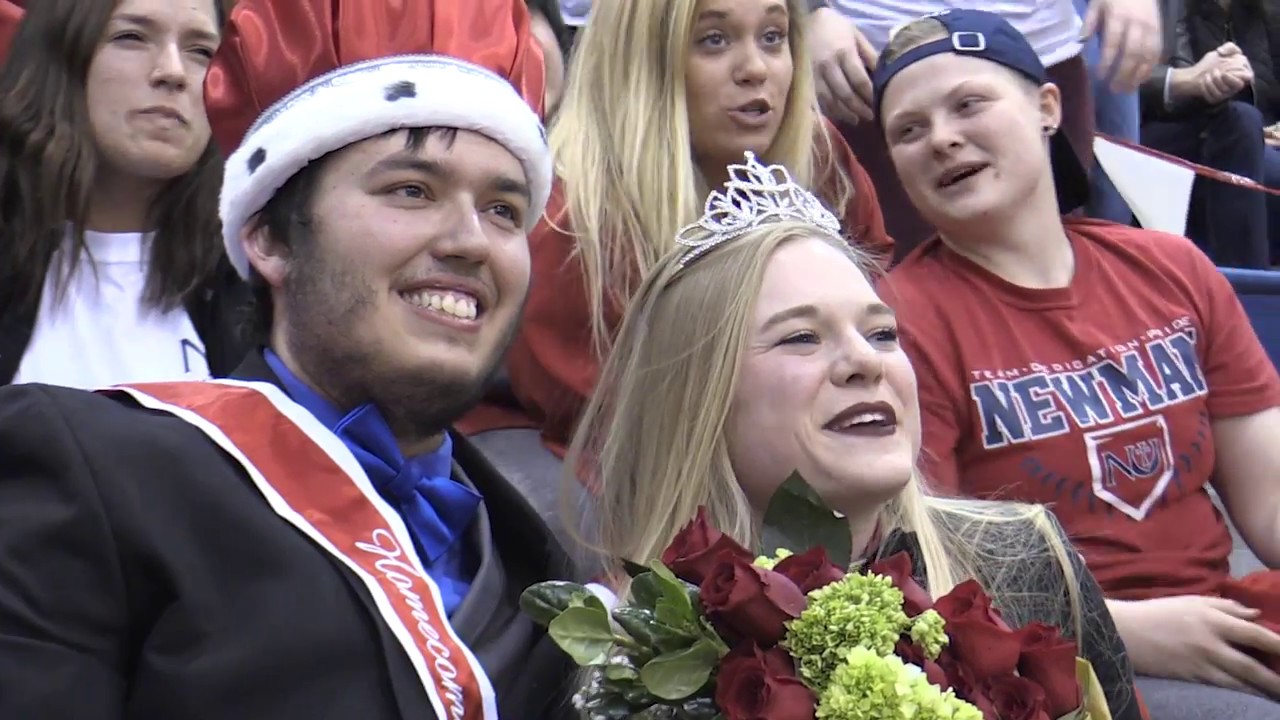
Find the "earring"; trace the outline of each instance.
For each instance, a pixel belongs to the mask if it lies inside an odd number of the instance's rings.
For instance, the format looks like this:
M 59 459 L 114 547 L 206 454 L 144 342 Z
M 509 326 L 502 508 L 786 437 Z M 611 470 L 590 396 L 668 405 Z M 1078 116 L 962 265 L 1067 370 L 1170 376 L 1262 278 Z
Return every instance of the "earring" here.
M 1043 134 L 1048 135 L 1052 135 L 1056 132 L 1058 128 L 1054 126 L 1046 125 L 1042 127 Z

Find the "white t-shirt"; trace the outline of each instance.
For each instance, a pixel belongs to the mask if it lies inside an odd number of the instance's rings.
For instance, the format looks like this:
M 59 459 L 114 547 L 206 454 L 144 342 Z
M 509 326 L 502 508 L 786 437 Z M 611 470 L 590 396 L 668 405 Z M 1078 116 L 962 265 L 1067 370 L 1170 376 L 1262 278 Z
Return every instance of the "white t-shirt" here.
M 38 382 L 87 389 L 123 383 L 207 379 L 210 375 L 203 344 L 184 308 L 159 313 L 141 303 L 149 265 L 150 234 L 86 232 L 86 241 L 93 263 L 83 254 L 60 299 L 55 286 L 55 277 L 64 272 L 68 259 L 64 249 L 57 252 L 47 275 L 34 331 L 14 379 L 14 384 Z
M 927 14 L 950 8 L 980 9 L 1000 15 L 1026 37 L 1045 66 L 1049 67 L 1078 55 L 1083 50 L 1079 37 L 1083 24 L 1071 0 L 830 0 L 831 6 L 850 18 L 878 52 L 887 45 L 892 28 Z

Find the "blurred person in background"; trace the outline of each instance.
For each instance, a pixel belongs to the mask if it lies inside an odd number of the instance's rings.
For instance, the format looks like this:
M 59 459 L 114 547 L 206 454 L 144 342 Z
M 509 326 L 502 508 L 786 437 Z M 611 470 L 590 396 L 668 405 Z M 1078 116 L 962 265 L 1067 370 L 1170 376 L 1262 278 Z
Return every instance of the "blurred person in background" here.
M 1096 129 L 1098 133 L 1134 143 L 1140 143 L 1141 112 L 1138 92 L 1131 89 L 1119 91 L 1112 87 L 1111 80 L 1107 73 L 1116 69 L 1102 66 L 1102 44 L 1099 37 L 1095 34 L 1084 40 L 1083 57 L 1089 70 Z M 1090 168 L 1090 194 L 1085 213 L 1090 217 L 1107 220 L 1127 225 L 1133 223 L 1133 212 L 1099 163 Z M 1077 12 L 1082 18 L 1088 16 L 1089 0 L 1073 0 Z
M 1142 89 L 1142 143 L 1156 150 L 1256 181 L 1264 180 L 1265 164 L 1264 116 L 1254 102 L 1277 92 L 1266 47 L 1266 28 L 1259 15 L 1251 26 L 1236 27 L 1216 0 L 1164 0 L 1167 58 L 1156 67 Z M 1252 189 L 1206 178 L 1196 180 L 1186 234 L 1207 251 L 1218 265 L 1247 268 L 1269 267 L 1267 196 Z M 1236 13 L 1248 12 L 1246 3 L 1235 1 L 1230 5 Z
M 31 5 L 16 30 L 0 82 L 0 384 L 40 382 L 87 388 L 124 382 L 199 379 L 231 372 L 247 348 L 239 340 L 237 309 L 247 294 L 222 252 L 217 206 L 222 166 L 205 113 L 201 83 L 219 42 L 224 7 L 214 0 L 42 0 Z
M 548 121 L 553 117 L 563 95 L 566 76 L 566 69 L 572 45 L 573 34 L 561 15 L 560 4 L 555 0 L 527 0 L 531 18 L 531 32 L 543 52 L 546 71 L 545 109 L 544 113 Z

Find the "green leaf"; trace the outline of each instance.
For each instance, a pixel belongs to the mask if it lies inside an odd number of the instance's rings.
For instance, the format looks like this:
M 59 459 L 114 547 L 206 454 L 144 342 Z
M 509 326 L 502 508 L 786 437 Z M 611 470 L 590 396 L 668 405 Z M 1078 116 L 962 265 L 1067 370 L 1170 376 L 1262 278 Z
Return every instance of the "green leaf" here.
M 526 589 L 522 594 L 519 601 L 522 611 L 542 626 L 547 626 L 559 615 L 570 607 L 574 597 L 582 593 L 590 594 L 586 587 L 577 583 L 558 581 L 548 581 L 536 584 Z
M 585 607 L 572 607 L 565 610 L 548 625 L 549 634 L 559 647 L 563 650 L 581 666 L 599 665 L 604 663 L 614 643 L 614 637 L 608 614 L 600 609 Z
M 656 576 L 661 595 L 654 608 L 659 622 L 677 628 L 694 628 L 699 615 L 695 610 L 696 590 L 679 579 L 659 561 L 654 561 L 650 566 Z
M 682 700 L 694 694 L 705 685 L 720 658 L 717 648 L 710 642 L 701 640 L 689 648 L 659 656 L 645 664 L 640 673 L 642 683 L 653 695 L 666 700 Z
M 847 520 L 833 512 L 798 473 L 793 473 L 773 495 L 766 511 L 761 536 L 761 555 L 772 556 L 781 548 L 798 553 L 820 546 L 825 549 L 829 558 L 838 566 L 846 567 L 852 558 L 852 541 Z
M 654 573 L 650 571 L 634 577 L 631 584 L 630 591 L 633 605 L 651 610 L 655 609 L 658 601 L 662 596 L 662 586 L 660 578 Z
M 636 685 L 623 690 L 622 696 L 634 709 L 646 708 L 660 701 L 660 699 L 647 690 L 643 685 Z
M 586 607 L 603 611 L 608 612 L 608 610 L 601 599 L 587 589 L 582 592 L 576 593 L 570 599 L 569 607 Z
M 648 609 L 631 606 L 616 608 L 612 614 L 613 618 L 623 630 L 645 648 L 656 649 L 655 655 L 689 647 L 697 640 L 696 636 L 658 621 L 656 613 Z

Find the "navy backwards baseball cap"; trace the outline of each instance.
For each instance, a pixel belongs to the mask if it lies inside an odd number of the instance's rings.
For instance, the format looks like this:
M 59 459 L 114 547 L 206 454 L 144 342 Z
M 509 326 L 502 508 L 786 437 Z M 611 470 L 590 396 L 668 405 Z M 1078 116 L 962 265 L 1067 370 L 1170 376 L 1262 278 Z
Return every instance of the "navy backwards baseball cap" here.
M 943 53 L 973 56 L 994 62 L 1018 72 L 1038 85 L 1050 82 L 1047 71 L 1033 48 L 1021 33 L 1000 16 L 986 11 L 967 9 L 950 9 L 924 16 L 938 21 L 949 34 L 945 37 L 923 43 L 886 62 L 883 53 L 872 75 L 875 116 L 880 119 L 880 107 L 887 86 L 897 74 L 918 61 Z M 1084 205 L 1088 198 L 1088 177 L 1074 149 L 1060 128 L 1050 138 L 1051 161 L 1060 212 L 1066 214 Z

